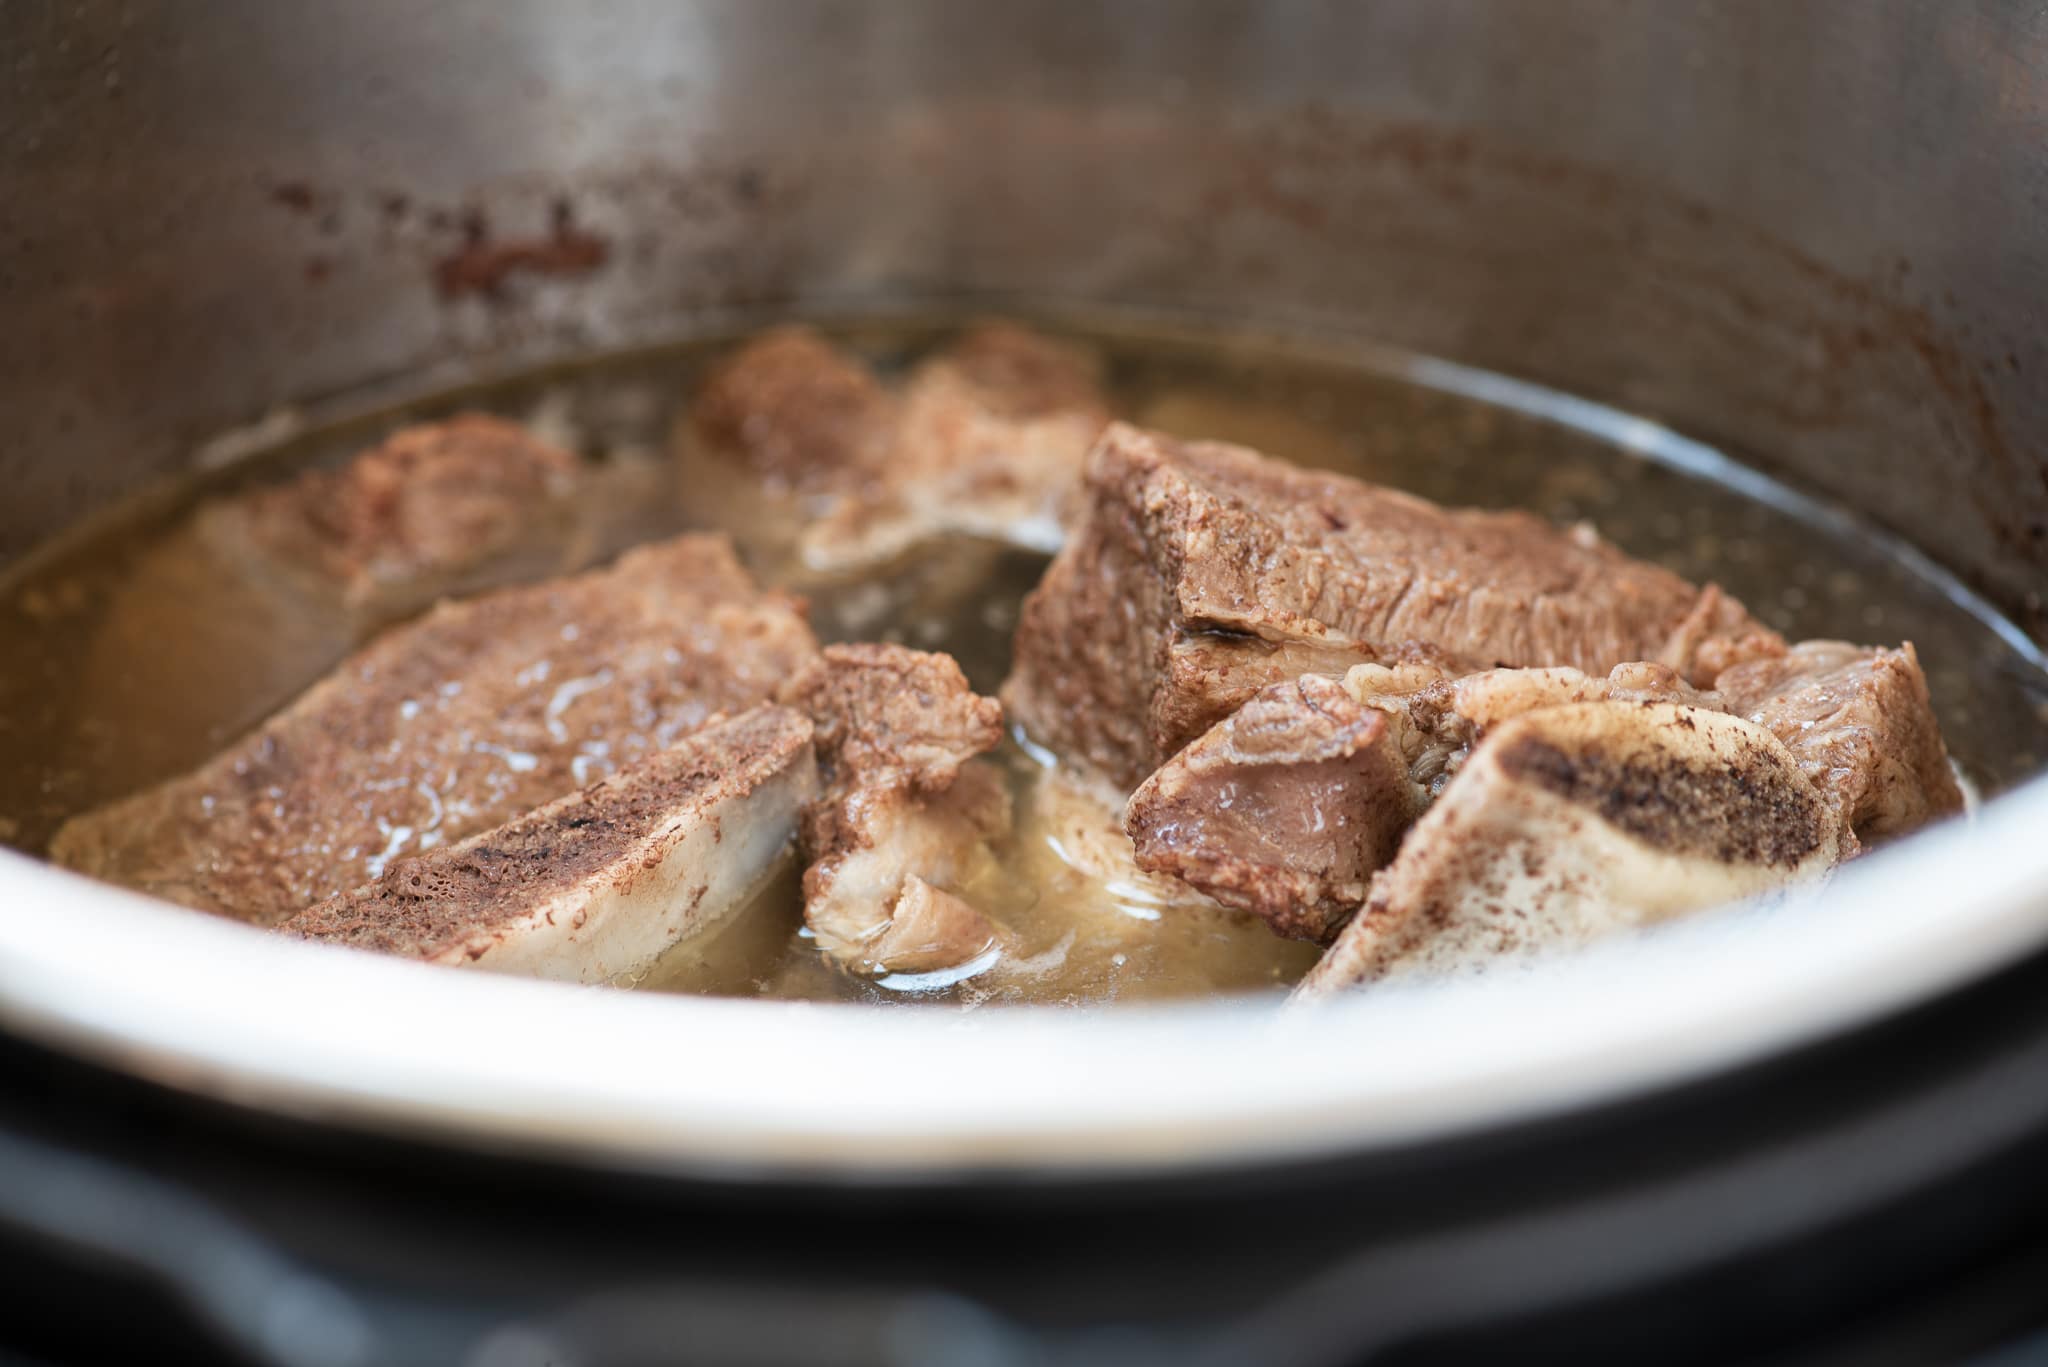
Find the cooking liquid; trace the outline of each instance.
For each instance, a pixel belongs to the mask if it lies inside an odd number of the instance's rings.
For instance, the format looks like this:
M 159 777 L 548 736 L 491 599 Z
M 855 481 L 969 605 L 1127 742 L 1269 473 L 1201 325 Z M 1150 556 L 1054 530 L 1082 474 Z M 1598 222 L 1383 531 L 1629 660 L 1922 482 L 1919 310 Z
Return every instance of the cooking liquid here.
M 1561 522 L 1588 520 L 1621 547 L 1697 581 L 1716 580 L 1786 636 L 1917 644 L 1952 755 L 1968 781 L 1988 797 L 2048 765 L 2048 670 L 2032 644 L 1898 544 L 1631 418 L 1491 377 L 1381 351 L 1113 323 L 1039 321 L 1104 353 L 1113 403 L 1125 417 L 1184 436 L 1229 440 L 1456 504 L 1530 508 Z M 192 767 L 320 676 L 355 645 L 347 622 L 279 608 L 206 551 L 189 522 L 199 500 L 349 457 L 397 425 L 482 407 L 532 424 L 601 465 L 592 498 L 612 549 L 706 525 L 673 474 L 669 437 L 703 368 L 735 343 L 725 337 L 582 363 L 309 430 L 117 512 L 34 557 L 0 582 L 0 840 L 37 853 L 66 817 Z M 1249 991 L 1286 985 L 1311 966 L 1317 950 L 1273 937 L 1254 919 L 1163 904 L 1146 882 L 1092 877 L 1069 866 L 1056 827 L 1020 820 L 1018 833 L 959 891 L 1004 924 L 1010 947 L 975 975 L 860 979 L 829 966 L 804 934 L 793 867 L 722 931 L 675 949 L 635 987 L 820 1000 L 1100 1002 Z M 994 693 L 1005 674 L 1019 604 L 1046 564 L 1040 555 L 955 540 L 935 543 L 884 572 L 842 585 L 804 587 L 822 640 L 887 640 L 955 655 L 978 691 Z M 828 328 L 885 370 L 895 370 L 948 335 L 943 323 L 894 322 Z M 996 754 L 1027 814 L 1051 759 L 1018 737 Z

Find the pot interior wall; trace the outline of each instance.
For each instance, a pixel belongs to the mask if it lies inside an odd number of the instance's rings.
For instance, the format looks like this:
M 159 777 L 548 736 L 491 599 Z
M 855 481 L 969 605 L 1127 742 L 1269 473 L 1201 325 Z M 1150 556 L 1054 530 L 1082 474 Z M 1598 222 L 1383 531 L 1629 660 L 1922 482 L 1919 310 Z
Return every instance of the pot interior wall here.
M 1511 8 L 1476 0 L 1088 5 L 625 3 L 590 12 L 531 0 L 307 9 L 233 0 L 197 12 L 92 1 L 0 13 L 13 65 L 0 99 L 0 432 L 0 559 L 189 461 L 204 438 L 274 411 L 688 332 L 736 309 L 865 310 L 894 301 L 1076 301 L 1384 340 L 1554 385 L 1665 420 L 1906 533 L 2039 631 L 2048 558 L 2048 346 L 2036 324 L 2048 282 L 2048 244 L 2037 231 L 2048 18 L 2019 3 L 1700 7 L 1580 0 Z

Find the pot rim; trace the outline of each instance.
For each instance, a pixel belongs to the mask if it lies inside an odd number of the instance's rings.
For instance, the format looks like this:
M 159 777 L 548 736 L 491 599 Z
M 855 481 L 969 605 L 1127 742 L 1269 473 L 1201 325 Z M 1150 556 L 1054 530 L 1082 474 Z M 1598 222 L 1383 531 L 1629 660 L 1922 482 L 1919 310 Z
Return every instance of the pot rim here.
M 714 1177 L 906 1182 L 1002 1173 L 1017 1179 L 1109 1177 L 1365 1152 L 1498 1127 L 1674 1086 L 1839 1033 L 1943 994 L 2048 942 L 2048 779 L 2037 779 L 1958 820 L 1846 866 L 1824 887 L 1777 904 L 1723 908 L 1525 970 L 1386 989 L 1309 1009 L 1245 1000 L 1101 1009 L 1002 1007 L 957 1011 L 645 995 L 446 970 L 292 940 L 185 910 L 8 852 L 0 867 L 0 1020 L 11 1030 L 154 1082 L 234 1103 L 367 1130 L 606 1167 Z

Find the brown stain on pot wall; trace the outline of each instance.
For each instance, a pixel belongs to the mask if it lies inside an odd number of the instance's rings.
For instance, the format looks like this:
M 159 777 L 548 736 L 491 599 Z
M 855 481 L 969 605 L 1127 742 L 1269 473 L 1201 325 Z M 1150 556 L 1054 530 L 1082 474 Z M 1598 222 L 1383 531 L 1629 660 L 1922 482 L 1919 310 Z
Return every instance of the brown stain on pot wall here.
M 316 206 L 315 194 L 310 186 L 300 181 L 285 181 L 272 186 L 269 193 L 273 201 L 290 210 L 300 213 L 310 213 Z
M 446 300 L 471 295 L 495 298 L 502 294 L 510 278 L 524 273 L 568 278 L 587 275 L 603 267 L 612 255 L 609 240 L 576 226 L 573 207 L 566 199 L 556 201 L 551 210 L 550 230 L 545 237 L 501 240 L 494 237 L 487 218 L 478 211 L 463 218 L 464 245 L 433 263 L 432 274 L 436 290 Z
M 300 270 L 309 286 L 360 271 L 376 272 L 393 259 L 416 263 L 430 294 L 443 305 L 482 302 L 498 331 L 452 344 L 464 353 L 512 339 L 522 322 L 543 323 L 527 307 L 535 283 L 594 283 L 597 277 L 659 270 L 708 280 L 708 303 L 717 303 L 751 250 L 765 253 L 772 231 L 786 224 L 799 191 L 750 164 L 721 162 L 686 168 L 653 162 L 629 162 L 562 177 L 533 174 L 466 188 L 458 199 L 438 200 L 411 187 L 384 185 L 336 189 L 282 174 L 259 174 L 255 181 L 266 199 L 324 239 L 311 255 L 326 262 L 326 270 Z M 543 232 L 506 233 L 502 225 L 539 213 Z M 551 304 L 544 311 L 551 327 L 567 317 Z M 582 208 L 605 227 L 592 227 Z

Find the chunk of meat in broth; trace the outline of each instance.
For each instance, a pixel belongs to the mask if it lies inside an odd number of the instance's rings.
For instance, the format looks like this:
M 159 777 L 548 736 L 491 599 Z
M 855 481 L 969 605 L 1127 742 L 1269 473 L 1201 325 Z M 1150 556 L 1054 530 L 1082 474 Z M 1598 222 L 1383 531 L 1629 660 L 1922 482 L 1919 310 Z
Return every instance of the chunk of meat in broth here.
M 207 547 L 256 583 L 293 595 L 302 610 L 331 618 L 337 607 L 357 635 L 411 615 L 444 597 L 570 572 L 590 563 L 599 552 L 599 538 L 580 498 L 594 477 L 575 455 L 506 420 L 479 413 L 403 428 L 335 470 L 310 470 L 285 483 L 210 500 L 197 511 L 196 528 Z
M 1561 531 L 1526 513 L 1453 510 L 1337 474 L 1299 469 L 1242 448 L 1170 439 L 1119 423 L 1108 427 L 1087 460 L 1082 520 L 1023 609 L 1004 703 L 1039 743 L 1127 790 L 1266 685 L 1309 672 L 1336 673 L 1353 664 L 1391 661 L 1411 642 L 1453 661 L 1506 666 L 1567 666 L 1599 672 L 1631 660 L 1660 660 L 1697 681 L 1738 660 L 1783 652 L 1783 642 L 1715 588 L 1699 589 L 1661 568 L 1630 559 L 1583 527 Z
M 769 330 L 748 342 L 706 377 L 690 406 L 680 436 L 687 455 L 742 471 L 769 493 L 824 499 L 858 495 L 884 471 L 897 418 L 898 402 L 863 363 L 810 328 L 795 326 Z M 716 490 L 695 482 L 687 490 L 693 498 Z
M 61 864 L 196 907 L 266 925 L 376 877 L 399 858 L 483 831 L 672 744 L 716 714 L 763 703 L 818 650 L 796 600 L 755 586 L 723 537 L 687 536 L 628 553 L 609 569 L 451 603 L 384 633 L 251 733 L 186 775 L 74 818 L 59 831 L 50 853 Z
M 1328 940 L 1362 901 L 1370 874 L 1389 860 L 1421 807 L 1384 713 L 1362 705 L 1335 679 L 1313 674 L 1266 688 L 1152 775 L 1131 797 L 1123 818 L 1140 868 L 1177 879 L 1228 905 L 1255 913 L 1280 935 L 1309 940 Z
M 1785 653 L 1725 670 L 1711 690 L 1694 689 L 1665 666 L 1641 661 L 1616 667 L 1605 679 L 1566 669 L 1499 669 L 1454 676 L 1433 665 L 1358 666 L 1338 685 L 1316 675 L 1270 688 L 1170 761 L 1135 793 L 1125 815 L 1141 867 L 1178 876 L 1221 901 L 1262 915 L 1278 933 L 1326 939 L 1363 903 L 1366 876 L 1389 861 L 1401 836 L 1459 770 L 1475 744 L 1496 725 L 1543 708 L 1586 702 L 1675 703 L 1738 715 L 1773 730 L 1827 799 L 1843 825 L 1843 855 L 1961 809 L 1962 801 L 1913 649 L 1865 648 L 1838 642 L 1805 642 Z M 1347 706 L 1378 712 L 1390 724 L 1383 732 L 1364 727 Z
M 821 951 L 852 970 L 868 974 L 935 972 L 980 962 L 999 939 L 998 927 L 959 892 L 995 861 L 989 842 L 1006 834 L 1011 819 L 1008 794 L 995 768 L 975 758 L 996 747 L 1002 735 L 1000 705 L 973 692 L 951 658 L 890 645 L 831 646 L 781 692 L 782 701 L 809 714 L 816 724 L 821 791 L 803 821 L 805 919 Z
M 967 535 L 1048 552 L 1057 549 L 1077 498 L 1082 460 L 1110 417 L 1093 358 L 1078 349 L 1013 326 L 997 324 L 979 328 L 915 368 L 903 390 L 899 419 L 884 476 L 871 497 L 846 502 L 804 532 L 804 562 L 815 569 L 843 572 L 886 561 L 940 534 Z
M 708 376 L 679 432 L 678 446 L 691 498 L 790 575 L 839 579 L 897 559 L 914 546 L 944 536 L 967 536 L 1047 551 L 1057 545 L 1087 447 L 1109 418 L 1094 359 L 1080 349 L 1005 323 L 976 328 L 917 365 L 899 391 L 885 386 L 861 360 L 808 329 L 780 329 L 748 344 Z

